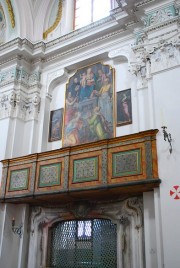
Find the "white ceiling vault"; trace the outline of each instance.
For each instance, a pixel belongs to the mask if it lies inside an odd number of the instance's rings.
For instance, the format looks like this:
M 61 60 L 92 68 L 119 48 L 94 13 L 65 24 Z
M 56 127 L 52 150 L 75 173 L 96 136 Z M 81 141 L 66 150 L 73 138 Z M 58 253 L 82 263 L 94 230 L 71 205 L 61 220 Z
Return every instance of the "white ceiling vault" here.
M 50 20 L 50 18 L 52 15 L 53 10 L 55 14 L 54 16 L 56 20 L 57 12 L 55 8 L 59 1 L 57 0 L 12 0 L 0 0 L 0 3 L 3 7 L 7 22 L 7 30 L 6 41 L 11 40 L 16 37 L 26 38 L 34 43 L 43 39 L 43 32 L 46 31 L 49 26 L 48 23 Z M 11 28 L 11 18 L 14 16 L 15 22 L 15 27 Z M 11 4 L 11 12 L 9 8 Z

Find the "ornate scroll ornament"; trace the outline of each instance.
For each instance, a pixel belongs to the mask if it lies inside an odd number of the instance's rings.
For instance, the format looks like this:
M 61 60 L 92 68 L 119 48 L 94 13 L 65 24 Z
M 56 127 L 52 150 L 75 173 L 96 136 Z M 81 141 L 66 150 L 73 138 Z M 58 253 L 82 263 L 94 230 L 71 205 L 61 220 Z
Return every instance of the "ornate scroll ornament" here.
M 129 62 L 129 71 L 134 75 L 137 77 L 137 88 L 143 88 L 147 86 L 147 82 L 148 80 L 151 76 L 151 65 L 149 53 L 148 53 L 142 49 L 138 51 L 138 54 L 134 49 L 135 55 L 135 60 Z
M 12 117 L 15 118 L 17 117 L 22 119 L 22 120 L 26 121 L 34 119 L 38 120 L 38 115 L 40 108 L 40 98 L 38 93 L 36 93 L 29 98 L 25 98 L 21 93 L 21 92 L 12 91 L 12 92 L 8 94 L 4 94 L 0 96 L 0 118 Z
M 142 201 L 140 198 L 132 198 L 125 200 L 124 207 L 124 208 L 128 215 L 134 216 L 135 220 L 135 227 L 136 229 L 140 229 L 143 225 L 143 215 L 142 210 L 143 206 Z
M 152 74 L 167 69 L 177 66 L 180 64 L 180 36 L 179 34 L 167 39 L 161 39 L 155 43 L 155 42 L 152 43 L 147 41 L 142 45 L 136 45 L 133 49 L 136 59 L 134 62 L 130 63 L 130 71 L 134 74 L 136 75 L 139 80 L 139 85 L 138 83 L 137 87 L 142 87 L 142 84 L 150 78 Z
M 157 10 L 149 14 L 145 17 L 142 18 L 143 23 L 144 21 L 144 26 L 146 27 L 153 26 L 157 24 L 165 22 L 173 18 L 179 14 L 178 8 L 177 10 L 174 6 L 174 4 L 163 9 Z
M 8 10 L 11 22 L 12 28 L 16 27 L 15 26 L 15 18 L 13 8 L 11 2 L 11 0 L 6 0 L 7 6 L 8 6 Z
M 69 210 L 73 213 L 74 217 L 78 219 L 79 218 L 86 218 L 88 214 L 92 208 L 92 204 L 89 203 L 84 201 L 85 202 L 79 202 L 72 204 L 69 205 Z
M 17 82 L 23 84 L 23 86 L 29 87 L 30 88 L 40 83 L 41 75 L 42 74 L 38 71 L 35 71 L 29 74 L 24 68 L 18 69 L 20 68 L 14 67 L 11 68 L 5 71 L 0 72 L 0 85 L 1 87 L 13 82 Z
M 47 29 L 43 34 L 43 39 L 46 39 L 49 33 L 51 33 L 58 25 L 61 20 L 62 16 L 62 0 L 59 0 L 59 2 L 57 14 L 56 18 L 52 26 Z
M 0 44 L 3 44 L 5 40 L 6 23 L 6 21 L 4 11 L 2 6 L 0 3 Z
M 36 71 L 30 74 L 24 69 L 19 69 L 14 67 L 4 71 L 0 72 L 0 86 L 2 87 L 8 84 L 13 84 L 14 90 L 10 91 L 7 93 L 0 94 L 0 118 L 11 117 L 18 117 L 24 120 L 38 119 L 38 114 L 40 107 L 40 97 L 39 93 L 40 81 L 40 72 Z M 29 89 L 29 90 L 33 89 L 32 94 L 25 94 L 24 88 Z M 21 87 L 23 88 L 24 94 L 22 92 Z M 18 89 L 15 87 L 18 86 Z

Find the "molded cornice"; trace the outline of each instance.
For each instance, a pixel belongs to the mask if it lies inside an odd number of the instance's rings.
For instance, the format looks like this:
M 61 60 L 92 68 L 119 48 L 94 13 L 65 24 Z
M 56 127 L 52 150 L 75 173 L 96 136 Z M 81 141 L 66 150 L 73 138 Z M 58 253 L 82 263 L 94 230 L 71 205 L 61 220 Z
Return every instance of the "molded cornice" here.
M 129 14 L 121 9 L 119 8 L 118 13 L 116 9 L 116 16 L 112 11 L 110 16 L 96 22 L 60 37 L 52 41 L 46 43 L 42 41 L 34 44 L 26 39 L 17 38 L 4 44 L 0 46 L 0 57 L 1 65 L 8 61 L 11 61 L 14 55 L 18 55 L 22 57 L 26 60 L 33 61 L 37 58 L 41 58 L 44 63 L 55 59 L 57 54 L 58 56 L 65 55 L 83 48 L 93 44 L 95 46 L 99 41 L 103 41 L 109 37 L 115 37 L 120 34 L 126 34 L 133 33 L 133 27 L 136 23 L 135 19 L 134 14 Z M 120 15 L 117 17 L 117 13 Z
M 16 58 L 19 57 L 29 63 L 34 64 L 38 61 L 42 62 L 44 67 L 49 66 L 49 63 L 52 63 L 56 61 L 70 56 L 72 62 L 72 55 L 76 56 L 86 48 L 86 51 L 88 48 L 88 58 L 91 53 L 91 57 L 93 57 L 91 52 L 95 50 L 96 52 L 94 56 L 99 55 L 105 52 L 109 52 L 109 48 L 113 45 L 118 46 L 124 39 L 129 40 L 135 38 L 137 42 L 141 36 L 137 32 L 136 30 L 146 33 L 158 30 L 164 26 L 171 25 L 177 23 L 179 19 L 178 14 L 164 20 L 161 19 L 161 23 L 157 23 L 153 21 L 152 26 L 148 27 L 143 25 L 143 16 L 150 18 L 146 14 L 146 10 L 151 10 L 158 5 L 160 10 L 163 9 L 163 1 L 159 0 L 159 1 L 154 0 L 134 1 L 126 0 L 127 5 L 121 8 L 117 8 L 111 11 L 111 15 L 110 16 L 96 22 L 60 37 L 52 41 L 46 43 L 42 41 L 33 44 L 26 39 L 17 38 L 7 43 L 0 46 L 0 64 L 3 68 L 4 63 L 11 62 Z M 172 0 L 168 2 L 172 4 Z M 137 33 L 135 37 L 135 32 Z

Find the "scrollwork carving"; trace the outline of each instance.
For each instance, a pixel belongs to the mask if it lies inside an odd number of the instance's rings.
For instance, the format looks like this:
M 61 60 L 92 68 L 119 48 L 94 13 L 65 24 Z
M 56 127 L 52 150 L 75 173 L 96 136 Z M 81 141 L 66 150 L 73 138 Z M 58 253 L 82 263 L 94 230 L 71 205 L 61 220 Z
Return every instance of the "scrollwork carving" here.
M 22 95 L 20 91 L 17 92 L 13 90 L 13 91 L 8 94 L 3 94 L 0 98 L 0 118 L 4 118 L 10 116 L 15 118 L 16 117 L 20 118 L 26 121 L 28 120 L 37 119 L 40 107 L 40 98 L 39 93 L 35 93 L 32 97 L 33 98 L 26 98 Z
M 86 218 L 88 214 L 92 208 L 92 206 L 89 202 L 85 202 L 85 201 L 83 202 L 79 202 L 71 204 L 68 206 L 70 211 L 73 213 L 74 217 L 78 219 L 79 218 Z
M 135 228 L 138 229 L 142 227 L 143 225 L 143 221 L 142 204 L 142 200 L 139 198 L 130 198 L 125 201 L 124 208 L 128 215 L 134 216 L 136 225 Z

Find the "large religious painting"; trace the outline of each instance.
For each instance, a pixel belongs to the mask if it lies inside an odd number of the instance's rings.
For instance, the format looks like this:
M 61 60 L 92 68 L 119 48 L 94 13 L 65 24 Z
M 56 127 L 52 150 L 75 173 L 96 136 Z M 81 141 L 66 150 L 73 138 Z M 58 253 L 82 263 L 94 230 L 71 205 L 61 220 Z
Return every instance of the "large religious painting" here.
M 96 63 L 96 64 L 80 69 L 70 78 L 66 88 L 64 125 L 63 144 L 65 146 L 72 146 L 80 144 L 87 143 L 95 141 L 114 137 L 114 118 L 113 114 L 114 92 L 114 70 L 108 65 L 104 65 L 100 63 Z
M 126 89 L 128 90 L 125 90 L 117 92 L 117 102 L 116 109 L 117 107 L 116 114 L 117 122 L 117 126 L 119 126 L 123 125 L 132 124 L 132 111 L 131 94 L 131 89 Z

